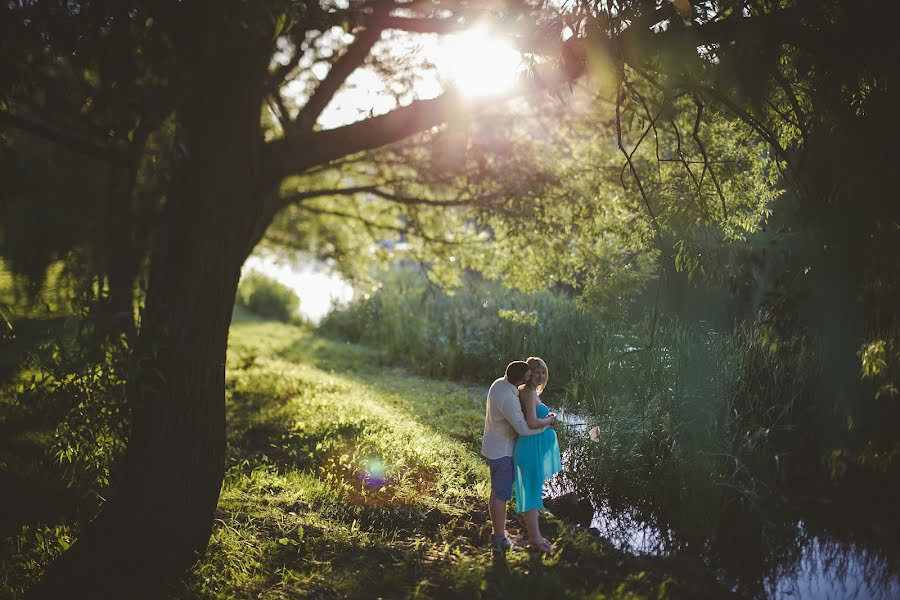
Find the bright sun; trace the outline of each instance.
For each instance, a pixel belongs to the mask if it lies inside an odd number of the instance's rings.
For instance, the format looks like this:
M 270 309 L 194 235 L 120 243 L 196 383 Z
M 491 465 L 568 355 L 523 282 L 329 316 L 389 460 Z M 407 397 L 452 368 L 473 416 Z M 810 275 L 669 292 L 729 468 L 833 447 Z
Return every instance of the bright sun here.
M 506 93 L 514 87 L 521 69 L 522 55 L 510 45 L 495 37 L 484 27 L 476 27 L 461 33 L 449 35 L 442 39 L 435 50 L 434 62 L 440 74 L 448 78 L 463 95 L 471 97 L 487 96 Z

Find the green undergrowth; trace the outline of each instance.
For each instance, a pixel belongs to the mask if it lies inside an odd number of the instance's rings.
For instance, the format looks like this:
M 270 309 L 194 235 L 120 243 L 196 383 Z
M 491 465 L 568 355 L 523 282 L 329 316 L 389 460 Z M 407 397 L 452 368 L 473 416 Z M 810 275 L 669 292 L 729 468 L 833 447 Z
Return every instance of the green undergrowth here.
M 559 553 L 543 557 L 518 548 L 505 556 L 493 554 L 488 545 L 490 529 L 486 507 L 488 471 L 478 454 L 485 389 L 431 380 L 379 365 L 375 350 L 325 339 L 305 329 L 250 318 L 239 312 L 232 328 L 227 366 L 228 466 L 208 553 L 173 594 L 178 597 L 227 598 L 441 598 L 445 597 L 608 598 L 689 597 L 704 578 L 689 578 L 678 565 L 620 555 L 602 540 L 581 529 L 570 528 L 547 513 L 541 517 L 546 536 L 557 539 Z M 510 533 L 524 538 L 524 527 L 512 512 Z

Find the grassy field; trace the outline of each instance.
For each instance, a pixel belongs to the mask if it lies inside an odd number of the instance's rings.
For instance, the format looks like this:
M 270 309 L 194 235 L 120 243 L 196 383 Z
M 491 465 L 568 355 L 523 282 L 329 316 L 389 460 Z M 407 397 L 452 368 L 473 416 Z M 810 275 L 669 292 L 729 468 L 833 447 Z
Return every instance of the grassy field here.
M 518 549 L 505 556 L 493 554 L 488 546 L 490 530 L 486 508 L 488 472 L 479 455 L 485 389 L 429 380 L 379 365 L 374 350 L 321 338 L 306 330 L 238 315 L 232 328 L 227 370 L 229 464 L 208 556 L 192 573 L 177 596 L 279 598 L 295 597 L 426 598 L 449 597 L 673 597 L 693 595 L 703 578 L 688 581 L 682 565 L 631 558 L 615 553 L 604 541 L 546 515 L 544 528 L 558 542 L 560 552 L 548 557 Z M 524 538 L 524 529 L 514 515 L 510 530 Z
M 606 541 L 545 514 L 542 525 L 546 536 L 557 541 L 558 552 L 548 557 L 517 548 L 505 555 L 492 553 L 488 545 L 490 529 L 486 507 L 488 472 L 479 455 L 485 388 L 431 380 L 379 364 L 377 350 L 322 338 L 309 329 L 260 320 L 238 309 L 231 332 L 227 366 L 228 466 L 208 552 L 187 577 L 168 591 L 175 598 L 665 598 L 721 596 L 721 592 L 696 563 L 628 556 L 616 552 Z M 0 596 L 18 597 L 49 560 L 63 550 L 77 534 L 77 514 L 61 511 L 22 525 L 0 545 Z M 524 540 L 524 527 L 511 511 L 510 532 Z

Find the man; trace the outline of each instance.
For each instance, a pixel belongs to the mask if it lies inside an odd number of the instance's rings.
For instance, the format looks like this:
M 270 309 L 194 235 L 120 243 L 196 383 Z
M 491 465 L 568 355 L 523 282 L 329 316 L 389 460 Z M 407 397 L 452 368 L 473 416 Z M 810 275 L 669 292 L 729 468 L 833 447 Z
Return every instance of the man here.
M 530 377 L 530 367 L 525 361 L 514 361 L 507 366 L 505 376 L 494 381 L 490 388 L 487 396 L 485 422 L 481 454 L 487 458 L 490 467 L 491 489 L 489 504 L 489 510 L 492 526 L 492 544 L 495 550 L 506 551 L 512 545 L 506 533 L 506 502 L 511 499 L 514 473 L 513 456 L 517 435 L 526 436 L 538 434 L 545 430 L 546 426 L 535 429 L 529 428 L 519 402 L 517 386 L 527 382 Z M 547 419 L 548 426 L 556 423 L 556 416 Z

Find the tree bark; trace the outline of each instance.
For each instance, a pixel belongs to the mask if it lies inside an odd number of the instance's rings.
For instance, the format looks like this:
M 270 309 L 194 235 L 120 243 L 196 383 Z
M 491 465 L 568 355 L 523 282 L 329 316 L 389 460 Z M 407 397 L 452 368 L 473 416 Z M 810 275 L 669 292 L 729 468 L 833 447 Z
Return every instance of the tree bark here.
M 206 548 L 223 478 L 225 451 L 224 371 L 227 337 L 240 269 L 260 228 L 262 184 L 260 173 L 262 143 L 259 122 L 266 54 L 247 52 L 235 61 L 219 61 L 218 68 L 205 68 L 177 112 L 183 152 L 182 164 L 154 241 L 149 288 L 139 330 L 135 377 L 129 381 L 129 398 L 133 412 L 133 426 L 115 493 L 97 518 L 88 524 L 73 547 L 49 567 L 42 580 L 28 593 L 30 598 L 150 598 L 159 594 L 163 586 L 186 571 Z

